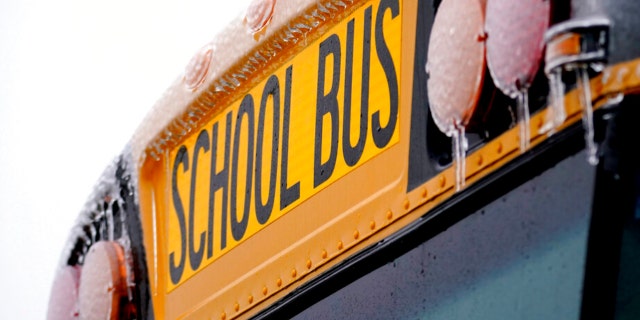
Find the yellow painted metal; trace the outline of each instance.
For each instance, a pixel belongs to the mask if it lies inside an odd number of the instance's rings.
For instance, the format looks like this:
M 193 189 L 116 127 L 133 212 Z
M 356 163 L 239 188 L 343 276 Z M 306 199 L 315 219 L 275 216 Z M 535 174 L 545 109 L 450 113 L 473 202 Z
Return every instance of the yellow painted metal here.
M 397 81 L 400 64 L 401 13 L 395 18 L 377 14 L 380 4 L 374 3 L 360 8 L 270 75 L 247 93 L 190 135 L 179 145 L 168 152 L 169 171 L 163 173 L 170 189 L 159 195 L 163 201 L 168 201 L 168 210 L 162 214 L 166 222 L 167 252 L 177 275 L 167 282 L 167 292 L 172 290 L 305 201 L 399 142 L 399 125 L 397 119 L 397 88 L 402 85 Z M 378 123 L 389 130 L 389 136 L 383 144 L 375 140 Z M 379 30 L 384 32 L 383 40 L 370 36 Z M 375 51 L 389 54 L 390 62 Z M 324 106 L 326 111 L 317 112 L 316 104 Z M 349 100 L 350 110 L 346 110 L 344 100 Z M 364 56 L 370 62 L 363 67 Z M 361 92 L 370 93 L 362 99 Z M 377 24 L 384 27 L 372 30 Z M 349 116 L 352 120 L 344 124 Z M 370 43 L 366 48 L 363 41 Z M 213 179 L 217 185 L 209 183 Z
M 449 168 L 412 191 L 407 192 L 410 119 L 417 1 L 400 1 L 400 14 L 394 18 L 390 12 L 384 13 L 385 37 L 398 78 L 398 124 L 387 145 L 376 149 L 369 131 L 363 158 L 351 167 L 341 160 L 327 180 L 313 188 L 315 111 L 319 44 L 334 34 L 343 45 L 340 49 L 344 60 L 347 23 L 353 18 L 355 30 L 361 30 L 367 9 L 371 7 L 373 24 L 381 0 L 355 2 L 344 7 L 341 21 L 331 21 L 317 33 L 310 33 L 305 48 L 284 50 L 284 57 L 275 61 L 269 72 L 258 73 L 254 86 L 227 100 L 229 105 L 209 115 L 177 144 L 169 144 L 158 157 L 145 157 L 140 170 L 140 205 L 154 311 L 157 318 L 220 319 L 246 318 L 258 312 L 354 253 L 395 233 L 453 195 L 453 173 Z M 234 239 L 231 230 L 227 230 L 228 242 L 225 250 L 219 251 L 220 243 L 214 241 L 212 257 L 208 257 L 203 239 L 207 242 L 211 153 L 200 146 L 197 174 L 192 176 L 195 145 L 203 129 L 211 140 L 217 141 L 217 153 L 224 153 L 225 138 L 229 138 L 232 151 L 236 123 L 241 123 L 239 132 L 247 132 L 248 112 L 240 121 L 237 116 L 243 99 L 248 92 L 254 99 L 253 120 L 258 123 L 262 94 L 270 76 L 275 75 L 280 82 L 280 95 L 283 100 L 287 66 L 293 66 L 292 82 L 291 131 L 300 130 L 290 144 L 290 175 L 286 183 L 300 182 L 300 197 L 283 210 L 276 199 L 273 211 L 265 223 L 249 222 L 239 240 Z M 466 156 L 468 186 L 519 156 L 519 131 L 515 127 Z M 595 108 L 600 107 L 610 95 L 640 91 L 639 60 L 610 67 L 591 81 Z M 383 96 L 371 99 L 369 118 L 376 109 L 375 104 L 389 100 L 388 86 L 380 88 L 378 84 L 387 82 L 385 70 L 372 71 L 372 91 Z M 560 130 L 580 120 L 579 94 L 572 90 L 565 96 L 568 118 Z M 545 118 L 545 109 L 531 117 L 532 146 L 543 142 L 548 136 L 537 134 Z M 172 282 L 170 269 L 182 258 L 180 254 L 185 243 L 194 247 L 185 249 L 183 274 Z M 183 229 L 195 239 L 182 241 L 175 196 L 182 202 L 184 214 Z M 192 269 L 189 250 L 204 252 L 199 266 Z M 193 223 L 189 222 L 191 182 L 194 176 L 195 182 Z M 284 188 L 280 183 L 282 157 L 279 153 L 275 200 Z M 237 190 L 248 189 L 253 200 L 257 191 L 238 182 Z M 264 141 L 270 140 L 274 131 L 272 127 L 265 126 Z M 248 144 L 249 134 L 239 135 L 239 148 Z M 188 162 L 177 155 L 183 144 L 189 155 Z M 247 168 L 247 152 L 238 159 L 239 168 Z M 339 110 L 343 110 L 344 89 L 337 94 Z M 359 83 L 354 79 L 354 100 L 359 100 Z M 226 134 L 227 114 L 231 114 L 231 135 Z M 222 192 L 216 192 L 214 202 L 222 203 Z M 212 138 L 215 124 L 219 124 L 217 140 Z M 376 64 L 376 49 L 372 49 L 371 65 Z M 241 172 L 237 181 L 246 181 L 247 173 Z M 224 160 L 216 157 L 216 167 L 224 166 Z M 329 153 L 330 145 L 322 145 L 322 154 Z M 266 200 L 269 192 L 263 188 L 259 194 Z M 243 203 L 238 197 L 238 220 Z M 213 229 L 214 237 L 220 237 L 221 229 Z M 271 176 L 265 175 L 261 177 L 266 186 Z M 352 127 L 352 145 L 358 132 Z M 298 69 L 307 69 L 307 79 L 300 73 Z M 214 228 L 220 228 L 222 221 L 214 220 Z M 303 100 L 308 110 L 292 110 L 301 107 Z M 324 94 L 331 91 L 330 86 L 325 82 Z M 214 217 L 219 217 L 223 212 L 213 210 Z M 344 78 L 344 63 L 340 70 L 340 77 Z M 306 86 L 311 92 L 297 91 Z M 324 121 L 322 131 L 329 130 Z M 344 157 L 340 149 L 336 158 Z M 335 56 L 327 58 L 332 65 Z M 355 36 L 355 44 L 363 40 Z M 273 149 L 267 142 L 265 150 Z M 267 156 L 262 162 L 271 163 Z M 255 216 L 255 207 L 249 213 Z M 354 72 L 355 79 L 361 74 Z

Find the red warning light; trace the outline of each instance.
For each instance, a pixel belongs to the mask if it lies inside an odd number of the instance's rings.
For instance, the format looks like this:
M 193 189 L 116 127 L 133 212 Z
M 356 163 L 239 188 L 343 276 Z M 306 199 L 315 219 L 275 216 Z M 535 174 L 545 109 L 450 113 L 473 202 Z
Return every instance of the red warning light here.
M 439 7 L 432 29 L 427 60 L 428 85 L 428 96 L 433 117 L 440 130 L 449 135 L 455 125 L 467 125 L 479 99 L 484 78 L 485 62 L 484 19 L 484 9 L 481 1 L 455 0 L 444 0 Z
M 429 45 L 426 70 L 429 76 L 427 84 L 430 109 L 435 123 L 441 131 L 452 138 L 456 190 L 460 190 L 465 183 L 465 161 L 467 146 L 465 135 L 465 129 L 478 103 L 482 89 L 485 71 L 484 2 L 479 0 L 445 0 L 440 4 L 432 28 Z
M 92 245 L 85 258 L 82 276 L 80 280 L 79 291 L 79 314 L 82 319 L 118 319 L 122 318 L 127 300 L 127 292 L 126 271 L 124 255 L 124 251 L 120 244 L 112 241 L 101 241 Z
M 549 26 L 550 20 L 550 1 L 534 0 L 489 0 L 487 4 L 486 23 L 486 30 L 488 35 L 487 44 L 487 56 L 488 66 L 496 86 L 507 95 L 514 97 L 522 90 L 528 88 L 533 81 L 542 60 L 545 46 L 544 35 Z
M 81 270 L 79 266 L 69 266 L 67 265 L 60 268 L 56 275 L 51 292 L 47 315 L 47 320 L 59 320 L 78 319 L 79 317 L 78 304 L 78 292 Z

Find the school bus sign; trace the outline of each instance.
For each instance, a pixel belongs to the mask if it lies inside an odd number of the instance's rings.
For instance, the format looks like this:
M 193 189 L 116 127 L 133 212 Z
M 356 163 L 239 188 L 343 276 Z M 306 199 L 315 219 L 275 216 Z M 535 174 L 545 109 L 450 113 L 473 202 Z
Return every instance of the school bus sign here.
M 597 239 L 622 239 L 631 228 L 637 199 L 635 143 L 640 85 L 640 39 L 640 20 L 624 13 L 632 3 L 640 10 L 640 2 L 627 0 L 611 5 L 596 18 L 573 15 L 593 9 L 588 0 L 572 0 L 570 6 L 530 0 L 514 5 L 510 1 L 292 0 L 257 0 L 198 54 L 141 125 L 122 155 L 105 171 L 72 230 L 52 291 L 48 319 L 89 318 L 118 319 L 289 319 L 304 309 L 307 317 L 367 317 L 404 318 L 442 311 L 428 299 L 383 299 L 372 309 L 372 299 L 397 292 L 438 295 L 438 288 L 458 286 L 448 278 L 461 260 L 491 261 L 483 266 L 493 269 L 497 251 L 511 264 L 515 256 L 530 267 L 556 265 L 558 273 L 521 278 L 508 272 L 498 278 L 516 286 L 533 281 L 551 282 L 574 273 L 572 301 L 582 295 L 581 313 L 607 319 L 618 314 L 619 298 L 601 304 L 604 286 L 614 299 L 623 266 L 620 241 L 602 248 Z M 549 237 L 522 237 L 521 221 L 543 220 L 559 211 L 564 217 L 528 231 L 565 230 L 571 243 L 551 241 Z M 541 245 L 579 262 L 567 269 L 562 259 L 529 259 Z M 475 292 L 477 311 L 502 295 L 489 287 Z M 454 239 L 473 231 L 473 240 L 485 239 L 485 253 Z M 536 198 L 546 210 L 512 210 L 523 200 Z M 574 160 L 583 151 L 602 163 L 593 169 Z M 534 296 L 551 301 L 545 312 L 555 315 L 563 299 L 549 299 L 543 291 Z M 569 202 L 562 195 L 568 183 L 588 184 L 574 194 Z M 467 281 L 486 280 L 482 268 L 472 272 Z M 513 229 L 494 222 L 499 216 L 509 216 Z M 530 297 L 529 293 L 507 299 L 506 306 Z M 496 68 L 509 70 L 502 84 L 495 74 Z M 576 223 L 583 225 L 583 240 L 574 237 Z M 613 218 L 609 203 L 625 204 Z M 444 110 L 444 129 L 437 125 L 436 113 Z M 493 44 L 499 47 L 498 63 L 489 52 Z M 344 291 L 335 292 L 358 278 L 364 280 Z M 515 48 L 538 48 L 523 56 Z M 503 247 L 504 239 L 525 245 Z M 492 237 L 497 227 L 509 231 Z M 608 263 L 609 279 L 600 271 Z M 519 91 L 519 99 L 513 98 L 512 85 Z M 388 262 L 403 260 L 404 268 Z
M 381 0 L 361 7 L 229 106 L 169 152 L 166 225 L 169 280 L 165 289 L 169 292 L 214 261 L 316 193 L 399 141 L 399 103 L 402 5 L 399 0 Z

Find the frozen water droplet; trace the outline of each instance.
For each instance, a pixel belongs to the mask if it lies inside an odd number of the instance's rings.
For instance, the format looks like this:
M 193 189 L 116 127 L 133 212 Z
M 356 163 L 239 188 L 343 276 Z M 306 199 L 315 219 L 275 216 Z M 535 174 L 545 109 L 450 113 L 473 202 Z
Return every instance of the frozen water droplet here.
M 540 129 L 539 133 L 546 133 L 550 135 L 554 133 L 559 126 L 563 124 L 566 118 L 566 111 L 564 101 L 564 85 L 561 76 L 561 70 L 557 69 L 548 75 L 550 86 L 550 92 L 551 96 L 550 98 L 551 104 L 547 111 L 545 122 L 544 126 Z
M 622 83 L 624 83 L 625 78 L 626 78 L 629 73 L 629 71 L 628 69 L 623 67 L 624 68 L 620 68 L 617 75 L 617 82 Z
M 522 89 L 519 93 L 517 97 L 517 118 L 520 130 L 520 149 L 521 153 L 525 152 L 528 148 L 530 143 L 530 120 L 528 100 L 528 93 L 527 89 Z
M 452 145 L 453 149 L 452 152 L 454 156 L 453 162 L 455 174 L 455 190 L 460 191 L 465 184 L 466 174 L 465 170 L 466 168 L 466 159 L 467 141 L 465 135 L 465 130 L 464 125 L 456 124 L 451 134 L 452 138 Z
M 590 164 L 595 165 L 598 163 L 597 152 L 597 146 L 594 140 L 594 133 L 593 114 L 591 94 L 591 89 L 586 65 L 576 67 L 576 73 L 577 85 L 581 102 L 582 110 L 582 118 L 585 131 L 585 140 L 587 155 L 587 159 Z

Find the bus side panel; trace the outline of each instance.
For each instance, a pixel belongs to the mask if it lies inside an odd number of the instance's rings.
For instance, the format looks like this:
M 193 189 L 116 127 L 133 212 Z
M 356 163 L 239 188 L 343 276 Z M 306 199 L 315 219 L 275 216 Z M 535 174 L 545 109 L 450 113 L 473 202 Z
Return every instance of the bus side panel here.
M 296 319 L 314 319 L 320 316 L 325 319 L 507 319 L 578 319 L 580 312 L 581 294 L 595 170 L 584 161 L 586 155 L 582 152 L 564 160 L 541 175 L 532 179 L 474 213 L 445 231 L 391 262 L 347 286 L 298 315 Z

